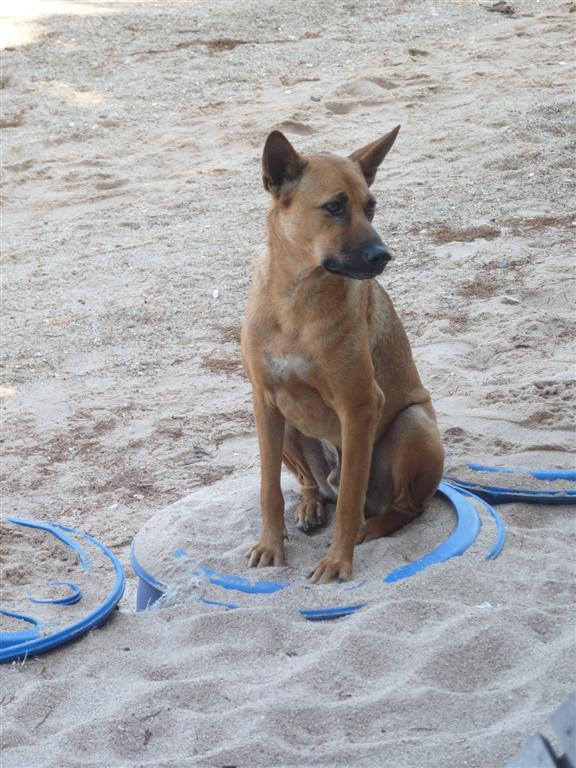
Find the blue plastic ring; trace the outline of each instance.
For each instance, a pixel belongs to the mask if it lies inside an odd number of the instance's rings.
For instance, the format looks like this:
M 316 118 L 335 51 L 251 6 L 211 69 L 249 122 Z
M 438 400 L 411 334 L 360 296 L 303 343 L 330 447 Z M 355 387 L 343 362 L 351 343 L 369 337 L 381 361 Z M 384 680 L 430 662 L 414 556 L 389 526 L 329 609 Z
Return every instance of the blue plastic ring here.
M 111 562 L 116 576 L 114 585 L 109 595 L 98 607 L 76 622 L 50 635 L 32 638 L 28 641 L 0 648 L 0 662 L 6 662 L 25 656 L 33 655 L 53 649 L 86 633 L 91 629 L 101 626 L 121 599 L 125 586 L 125 577 L 121 563 L 109 549 L 92 537 L 73 528 L 59 524 L 48 524 L 37 521 L 24 520 L 14 517 L 9 517 L 7 521 L 23 526 L 45 530 L 51 533 L 77 553 L 82 552 L 80 566 L 90 562 L 82 548 L 63 532 L 69 532 L 88 541 L 100 549 Z

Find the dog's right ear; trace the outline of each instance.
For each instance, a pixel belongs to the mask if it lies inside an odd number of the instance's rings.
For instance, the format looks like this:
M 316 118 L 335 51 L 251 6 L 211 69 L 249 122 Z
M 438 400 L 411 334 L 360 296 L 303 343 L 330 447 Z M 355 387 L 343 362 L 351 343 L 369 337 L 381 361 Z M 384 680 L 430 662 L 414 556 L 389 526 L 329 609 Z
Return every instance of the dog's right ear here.
M 275 197 L 280 197 L 282 186 L 287 182 L 294 182 L 300 177 L 306 163 L 286 138 L 280 131 L 275 130 L 269 134 L 264 147 L 262 158 L 263 180 L 264 187 Z
M 358 163 L 368 185 L 371 186 L 375 179 L 378 168 L 390 150 L 396 139 L 398 133 L 400 129 L 399 125 L 380 139 L 356 151 L 349 156 L 349 159 Z

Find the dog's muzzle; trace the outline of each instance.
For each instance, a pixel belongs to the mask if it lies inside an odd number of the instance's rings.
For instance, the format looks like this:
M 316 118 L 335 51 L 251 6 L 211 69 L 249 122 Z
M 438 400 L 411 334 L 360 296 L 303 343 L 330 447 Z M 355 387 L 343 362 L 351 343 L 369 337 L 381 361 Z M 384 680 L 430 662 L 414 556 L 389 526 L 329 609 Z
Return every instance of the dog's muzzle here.
M 326 257 L 322 263 L 323 268 L 329 273 L 359 280 L 371 279 L 381 274 L 391 258 L 389 251 L 383 243 L 374 243 L 364 248 L 358 255 L 353 258 L 349 257 L 341 260 L 331 257 Z

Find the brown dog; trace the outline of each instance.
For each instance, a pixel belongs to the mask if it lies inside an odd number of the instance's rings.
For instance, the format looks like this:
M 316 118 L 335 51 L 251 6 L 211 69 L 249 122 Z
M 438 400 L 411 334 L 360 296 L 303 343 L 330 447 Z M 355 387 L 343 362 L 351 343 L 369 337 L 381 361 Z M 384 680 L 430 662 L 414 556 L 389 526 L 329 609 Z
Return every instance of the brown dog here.
M 421 513 L 432 497 L 443 474 L 443 452 L 428 391 L 423 387 L 414 363 L 407 337 L 386 292 L 376 280 L 391 256 L 371 224 L 376 203 L 369 190 L 378 167 L 396 140 L 399 126 L 381 139 L 353 153 L 347 160 L 327 153 L 302 158 L 278 130 L 269 134 L 262 157 L 264 187 L 273 195 L 268 220 L 268 253 L 257 268 L 242 334 L 242 360 L 251 382 L 261 461 L 261 537 L 248 554 L 250 566 L 284 565 L 284 503 L 280 482 L 282 459 L 302 485 L 302 502 L 295 513 L 298 527 L 305 531 L 326 521 L 325 503 L 337 501 L 335 531 L 329 550 L 311 574 L 313 582 L 351 578 L 354 544 L 392 533 Z

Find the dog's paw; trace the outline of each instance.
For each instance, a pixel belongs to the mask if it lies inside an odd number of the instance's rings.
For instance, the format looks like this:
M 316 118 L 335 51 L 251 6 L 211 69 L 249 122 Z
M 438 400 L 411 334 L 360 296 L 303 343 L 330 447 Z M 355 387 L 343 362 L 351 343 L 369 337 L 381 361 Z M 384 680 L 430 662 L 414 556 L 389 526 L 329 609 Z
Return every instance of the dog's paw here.
M 308 575 L 312 582 L 317 583 L 327 583 L 335 580 L 342 581 L 349 581 L 352 577 L 352 560 L 333 557 L 329 554 L 320 560 L 313 571 Z
M 246 554 L 249 567 L 285 566 L 286 565 L 283 541 L 282 539 L 278 542 L 274 542 L 267 538 L 262 537 L 259 542 L 252 546 Z
M 325 524 L 327 517 L 326 507 L 322 498 L 318 495 L 316 498 L 303 500 L 296 510 L 295 515 L 296 526 L 303 532 L 308 532 Z

